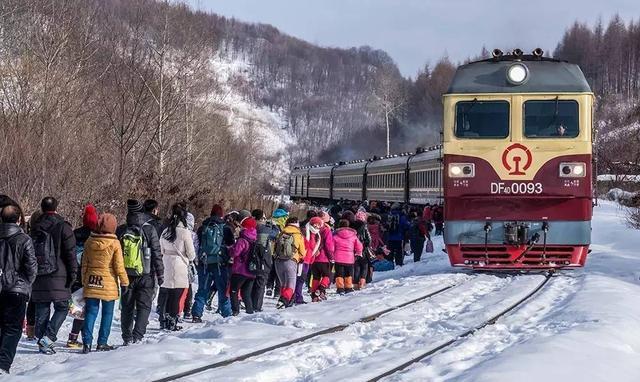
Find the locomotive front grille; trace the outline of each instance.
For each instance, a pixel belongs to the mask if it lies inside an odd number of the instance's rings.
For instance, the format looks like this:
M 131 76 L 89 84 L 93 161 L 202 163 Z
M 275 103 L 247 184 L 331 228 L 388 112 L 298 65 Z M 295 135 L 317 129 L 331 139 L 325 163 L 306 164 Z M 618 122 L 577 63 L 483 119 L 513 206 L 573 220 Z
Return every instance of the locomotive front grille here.
M 481 262 L 483 263 L 487 262 L 493 265 L 512 265 L 514 260 L 520 254 L 513 251 L 518 248 L 514 247 L 509 248 L 505 246 L 490 246 L 486 248 L 483 246 L 460 246 L 463 259 L 473 263 Z M 549 263 L 563 264 L 567 264 L 571 261 L 576 249 L 574 246 L 547 246 L 546 249 L 542 246 L 533 246 L 519 261 L 523 264 L 530 265 L 551 264 Z M 525 251 L 523 247 L 517 252 Z

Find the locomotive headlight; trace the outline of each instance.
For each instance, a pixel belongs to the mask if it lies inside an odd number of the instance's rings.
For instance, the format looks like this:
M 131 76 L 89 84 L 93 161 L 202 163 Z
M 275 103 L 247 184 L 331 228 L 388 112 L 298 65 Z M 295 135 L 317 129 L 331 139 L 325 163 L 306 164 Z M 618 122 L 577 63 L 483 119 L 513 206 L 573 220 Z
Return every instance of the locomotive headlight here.
M 450 163 L 449 166 L 449 176 L 455 178 L 469 178 L 475 176 L 475 165 L 472 163 Z
M 585 163 L 576 162 L 574 163 L 561 163 L 559 167 L 559 177 L 584 177 L 586 174 L 586 168 Z
M 528 69 L 523 63 L 517 63 L 510 66 L 507 71 L 507 80 L 513 85 L 521 85 L 525 83 L 528 78 L 529 73 Z

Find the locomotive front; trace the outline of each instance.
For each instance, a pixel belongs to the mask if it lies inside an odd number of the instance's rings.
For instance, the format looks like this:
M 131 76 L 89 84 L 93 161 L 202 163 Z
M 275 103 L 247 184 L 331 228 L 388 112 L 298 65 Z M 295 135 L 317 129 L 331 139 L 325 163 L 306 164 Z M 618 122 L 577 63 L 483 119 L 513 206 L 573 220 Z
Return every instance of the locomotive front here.
M 592 130 L 593 94 L 579 66 L 543 57 L 538 49 L 531 55 L 523 55 L 520 51 L 504 56 L 497 50 L 492 58 L 459 67 L 448 92 L 444 96 L 444 120 L 443 143 L 445 214 L 445 245 L 452 265 L 477 268 L 510 269 L 580 267 L 584 265 L 590 243 L 592 208 Z

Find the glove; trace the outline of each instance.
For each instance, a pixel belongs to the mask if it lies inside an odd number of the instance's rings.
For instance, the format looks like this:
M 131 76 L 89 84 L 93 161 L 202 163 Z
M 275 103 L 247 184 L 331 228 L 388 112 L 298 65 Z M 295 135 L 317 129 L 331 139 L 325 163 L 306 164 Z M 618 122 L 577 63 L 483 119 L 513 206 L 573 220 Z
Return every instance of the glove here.
M 158 276 L 157 279 L 158 286 L 162 286 L 164 282 L 164 280 L 163 276 Z
M 121 292 L 121 296 L 125 295 L 128 289 L 128 286 L 126 285 L 122 285 L 120 288 Z

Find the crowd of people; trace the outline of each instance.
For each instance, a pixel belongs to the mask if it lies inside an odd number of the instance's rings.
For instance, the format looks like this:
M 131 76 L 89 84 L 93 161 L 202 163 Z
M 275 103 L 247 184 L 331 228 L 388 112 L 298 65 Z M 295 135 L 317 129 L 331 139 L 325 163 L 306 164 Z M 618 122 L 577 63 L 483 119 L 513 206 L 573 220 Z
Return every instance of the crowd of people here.
M 205 309 L 213 310 L 212 299 L 217 299 L 216 312 L 224 317 L 239 315 L 242 309 L 248 314 L 262 311 L 265 297 L 275 298 L 279 309 L 307 303 L 305 289 L 312 302 L 325 301 L 332 284 L 338 294 L 347 294 L 366 287 L 375 271 L 384 271 L 403 265 L 405 256 L 413 253 L 414 261 L 420 261 L 423 252 L 434 252 L 430 234 L 442 234 L 442 207 L 428 205 L 422 209 L 393 204 L 371 202 L 353 203 L 341 202 L 327 210 L 310 208 L 303 220 L 290 215 L 285 205 L 279 206 L 269 219 L 261 209 L 225 212 L 221 204 L 213 205 L 210 215 L 196 228 L 196 219 L 185 203 L 175 203 L 165 219 L 158 217 L 158 202 L 128 199 L 126 219 L 119 225 L 116 216 L 107 212 L 99 213 L 91 203 L 84 208 L 82 226 L 75 229 L 58 212 L 58 201 L 52 197 L 44 198 L 38 211 L 26 218 L 19 204 L 5 195 L 0 195 L 0 374 L 8 373 L 24 330 L 28 340 L 35 341 L 41 354 L 56 353 L 59 330 L 69 314 L 74 318 L 66 346 L 84 352 L 114 350 L 108 342 L 116 304 L 120 301 L 120 321 L 123 345 L 136 344 L 144 339 L 155 300 L 160 329 L 175 331 L 182 329 L 181 323 L 202 323 Z M 100 321 L 97 341 L 92 334 L 100 311 Z

